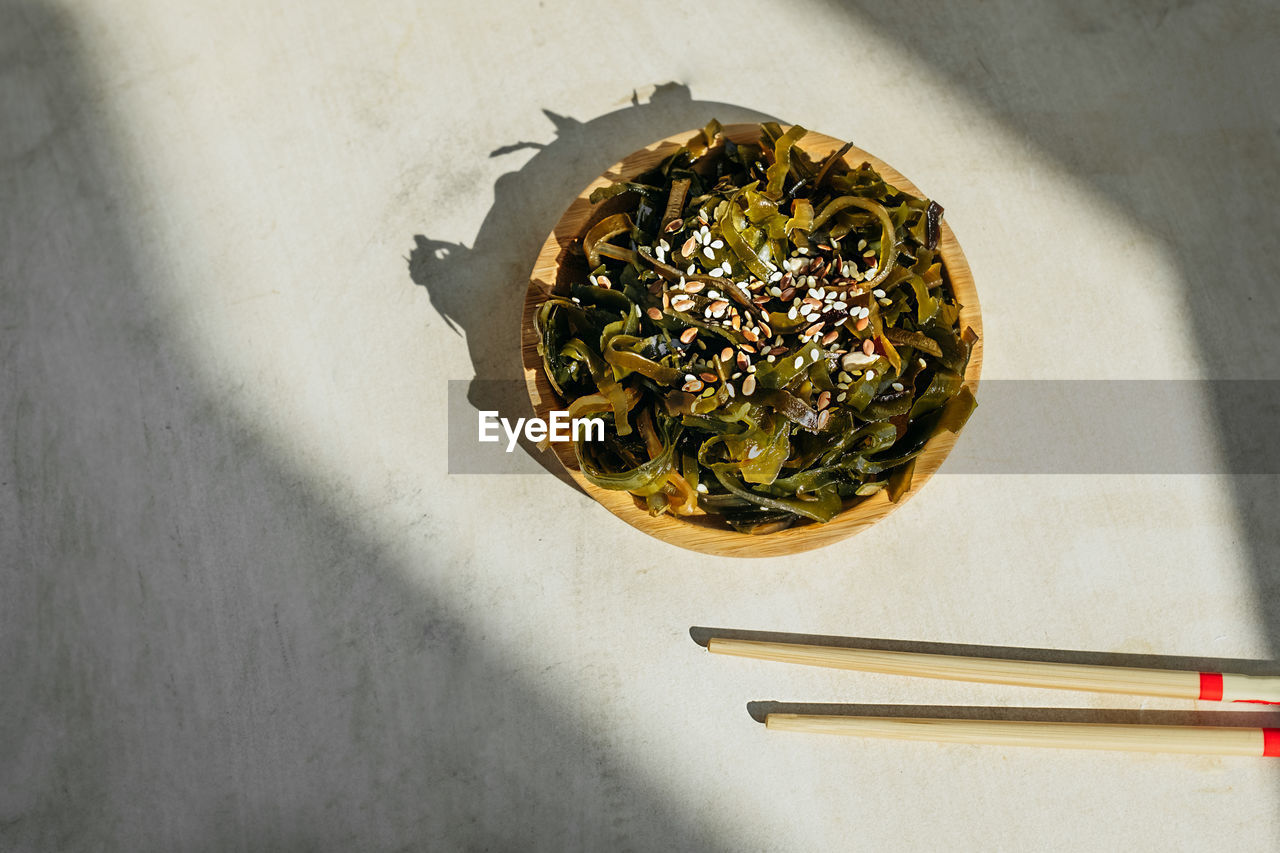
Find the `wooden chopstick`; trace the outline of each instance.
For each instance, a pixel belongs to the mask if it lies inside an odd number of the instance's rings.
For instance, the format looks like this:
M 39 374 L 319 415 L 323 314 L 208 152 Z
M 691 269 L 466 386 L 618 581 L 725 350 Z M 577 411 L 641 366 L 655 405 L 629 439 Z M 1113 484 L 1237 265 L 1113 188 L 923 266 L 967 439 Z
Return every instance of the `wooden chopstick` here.
M 712 637 L 706 647 L 713 653 L 799 664 L 913 676 L 1034 687 L 1192 699 L 1280 704 L 1280 677 L 1017 660 L 758 641 Z
M 765 724 L 768 729 L 800 732 L 950 743 L 1223 755 L 1280 757 L 1280 728 L 1185 726 L 1095 723 L 1028 722 L 1021 721 L 861 716 L 836 716 L 775 713 L 766 716 Z

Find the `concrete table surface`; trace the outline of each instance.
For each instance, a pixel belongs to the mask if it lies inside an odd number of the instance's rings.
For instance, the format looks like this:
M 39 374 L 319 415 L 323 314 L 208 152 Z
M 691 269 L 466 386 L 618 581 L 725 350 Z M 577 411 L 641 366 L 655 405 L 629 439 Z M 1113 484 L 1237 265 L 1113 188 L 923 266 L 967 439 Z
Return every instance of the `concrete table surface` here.
M 761 3 L 86 3 L 9 0 L 0 9 L 0 850 L 1275 850 L 1280 843 L 1280 768 L 1265 761 L 830 739 L 768 732 L 746 713 L 749 700 L 1084 709 L 1073 713 L 1222 721 L 1212 705 L 912 680 L 712 658 L 690 640 L 691 625 L 1136 656 L 1132 660 L 1274 660 L 1280 639 L 1276 476 L 943 474 L 885 523 L 840 545 L 785 560 L 745 561 L 687 554 L 634 531 L 553 475 L 449 475 L 445 436 L 447 381 L 518 376 L 514 333 L 526 272 L 546 232 L 581 185 L 640 144 L 706 122 L 776 117 L 852 141 L 890 162 L 943 204 L 971 262 L 984 304 L 986 379 L 1277 378 L 1276 212 L 1280 195 L 1279 26 L 1275 4 Z M 980 409 L 960 442 L 989 447 L 1003 436 Z

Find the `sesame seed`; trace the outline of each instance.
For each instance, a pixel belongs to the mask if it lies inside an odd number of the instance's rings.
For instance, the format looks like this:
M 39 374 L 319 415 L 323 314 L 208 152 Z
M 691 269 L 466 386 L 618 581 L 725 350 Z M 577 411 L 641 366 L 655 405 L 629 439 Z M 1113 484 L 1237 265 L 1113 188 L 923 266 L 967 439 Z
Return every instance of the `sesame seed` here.
M 786 315 L 788 319 L 793 320 L 797 319 L 798 314 L 798 310 L 794 305 L 788 311 Z
M 696 265 L 692 263 L 686 268 L 686 274 L 691 276 L 695 274 L 696 270 Z
M 734 386 L 730 384 L 727 384 L 724 386 L 729 398 L 735 398 L 735 391 Z
M 844 402 L 847 398 L 847 392 L 842 391 L 836 398 L 837 402 Z
M 874 370 L 868 369 L 865 374 L 865 378 L 869 381 L 874 380 L 876 375 Z
M 775 282 L 780 281 L 784 274 L 780 271 L 774 271 L 769 277 L 769 282 Z
M 730 273 L 732 272 L 732 268 L 729 262 L 726 259 L 721 265 L 721 267 L 726 274 Z
M 724 273 L 723 269 L 716 267 L 718 268 L 711 269 L 708 273 L 709 276 L 717 278 L 722 277 Z
M 582 304 L 580 298 L 576 297 L 571 297 L 571 301 L 578 304 Z
M 877 298 L 884 298 L 886 295 L 885 291 L 879 288 L 877 288 L 872 290 L 872 295 Z
M 917 358 L 917 362 L 920 368 L 927 368 L 927 363 L 924 358 Z
M 794 368 L 799 369 L 804 365 L 804 359 L 803 355 L 795 357 L 794 364 Z
M 708 490 L 707 486 L 703 483 L 699 482 L 696 487 L 696 491 L 702 494 L 707 494 Z
M 766 361 L 770 363 L 776 363 L 776 356 L 771 354 L 766 356 Z
M 798 253 L 803 256 L 808 254 L 809 250 L 807 247 L 798 247 L 797 250 Z
M 904 391 L 904 385 L 900 382 L 893 382 L 891 386 L 894 391 L 899 392 Z
M 861 319 L 865 319 L 869 317 L 870 311 L 868 307 L 862 306 L 859 310 L 859 316 Z
M 713 251 L 709 248 L 704 248 L 702 253 L 707 259 L 712 260 L 714 259 L 714 255 Z
M 660 239 L 658 245 L 663 251 L 669 251 L 671 247 L 669 243 L 664 239 Z
M 710 244 L 711 248 L 715 249 L 719 249 L 724 247 L 724 241 L 719 239 L 715 239 Z
M 859 251 L 864 250 L 867 246 L 867 241 L 864 239 L 860 239 L 857 245 L 857 248 Z
M 657 260 L 661 262 L 665 262 L 666 258 L 666 250 L 660 247 L 658 247 L 654 253 Z

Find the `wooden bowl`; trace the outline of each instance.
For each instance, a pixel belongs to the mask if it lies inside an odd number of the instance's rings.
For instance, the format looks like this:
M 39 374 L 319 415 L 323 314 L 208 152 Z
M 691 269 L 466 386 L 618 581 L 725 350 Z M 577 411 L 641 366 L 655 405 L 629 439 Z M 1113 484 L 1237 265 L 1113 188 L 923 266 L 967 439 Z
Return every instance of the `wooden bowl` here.
M 666 514 L 651 517 L 628 492 L 600 489 L 583 477 L 570 442 L 550 444 L 560 462 L 581 488 L 616 516 L 644 532 L 675 545 L 703 553 L 748 557 L 777 556 L 801 552 L 837 542 L 873 525 L 918 492 L 925 485 L 953 447 L 957 436 L 945 431 L 932 438 L 919 455 L 910 488 L 893 504 L 884 490 L 866 498 L 850 499 L 841 513 L 825 524 L 802 521 L 782 531 L 760 535 L 739 533 L 711 514 L 679 518 Z M 531 273 L 522 319 L 521 346 L 525 380 L 536 415 L 548 419 L 550 411 L 565 408 L 544 375 L 533 320 L 538 305 L 552 292 L 564 292 L 569 283 L 561 278 L 571 244 L 602 216 L 605 205 L 594 205 L 588 200 L 593 189 L 636 176 L 653 167 L 699 132 L 695 129 L 663 139 L 629 155 L 587 186 L 572 203 L 545 241 Z M 957 240 L 943 218 L 939 253 L 953 292 L 962 305 L 959 324 L 971 326 L 979 336 L 965 373 L 965 383 L 976 396 L 982 360 L 982 328 L 978 297 L 969 268 Z M 843 157 L 851 167 L 869 161 L 888 183 L 918 196 L 927 197 L 895 169 L 855 146 Z M 797 144 L 818 162 L 844 144 L 837 139 L 810 131 Z M 760 130 L 756 123 L 724 126 L 725 137 L 742 143 L 758 141 Z

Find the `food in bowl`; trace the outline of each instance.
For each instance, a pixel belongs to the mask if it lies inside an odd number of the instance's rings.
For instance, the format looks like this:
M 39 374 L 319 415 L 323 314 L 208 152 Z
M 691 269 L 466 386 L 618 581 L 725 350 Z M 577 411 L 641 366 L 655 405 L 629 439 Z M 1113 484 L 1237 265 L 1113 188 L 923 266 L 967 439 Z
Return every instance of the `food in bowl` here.
M 770 533 L 800 522 L 826 523 L 851 504 L 883 491 L 894 502 L 908 489 L 918 454 L 939 430 L 959 431 L 977 403 L 963 380 L 977 334 L 960 322 L 960 309 L 939 254 L 942 207 L 889 185 L 867 162 L 852 168 L 843 160 L 849 145 L 816 162 L 803 151 L 804 128 L 762 123 L 758 144 L 727 140 L 714 120 L 684 145 L 639 176 L 595 190 L 590 199 L 598 208 L 564 266 L 556 292 L 536 308 L 535 323 L 545 376 L 574 418 L 596 416 L 606 421 L 604 441 L 576 440 L 574 449 L 583 477 L 600 488 L 629 491 L 652 515 L 716 516 L 743 533 Z

